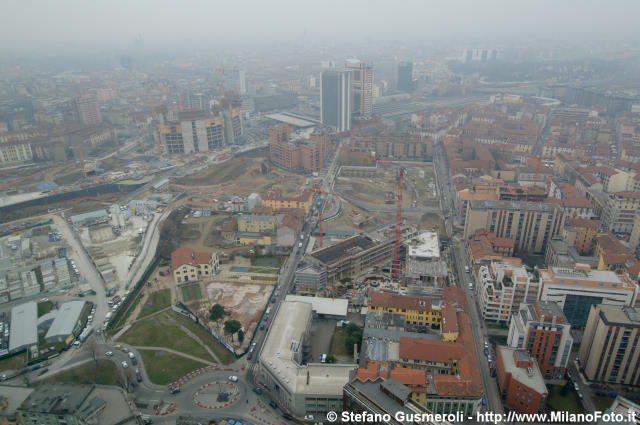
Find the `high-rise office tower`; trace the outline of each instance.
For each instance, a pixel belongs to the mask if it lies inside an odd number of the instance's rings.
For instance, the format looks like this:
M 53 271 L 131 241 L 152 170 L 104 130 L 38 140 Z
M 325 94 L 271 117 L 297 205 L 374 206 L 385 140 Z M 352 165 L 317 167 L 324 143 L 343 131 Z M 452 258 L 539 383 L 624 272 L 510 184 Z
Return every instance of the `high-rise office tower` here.
M 363 62 L 354 58 L 346 61 L 345 67 L 352 72 L 351 80 L 352 88 L 352 111 L 354 115 L 363 116 L 371 115 L 373 112 L 373 82 L 374 76 L 372 64 Z
M 351 127 L 351 70 L 323 70 L 321 76 L 321 120 L 323 124 L 334 128 L 339 131 L 348 131 Z
M 409 92 L 413 91 L 413 62 L 400 62 L 398 65 L 398 77 L 397 88 L 402 91 Z
M 91 94 L 85 94 L 76 98 L 76 105 L 78 113 L 78 118 L 81 124 L 89 126 L 98 125 L 102 123 L 102 118 L 98 101 L 96 96 Z
M 232 72 L 232 78 L 234 87 L 239 95 L 246 95 L 247 93 L 246 73 L 245 69 L 236 67 Z

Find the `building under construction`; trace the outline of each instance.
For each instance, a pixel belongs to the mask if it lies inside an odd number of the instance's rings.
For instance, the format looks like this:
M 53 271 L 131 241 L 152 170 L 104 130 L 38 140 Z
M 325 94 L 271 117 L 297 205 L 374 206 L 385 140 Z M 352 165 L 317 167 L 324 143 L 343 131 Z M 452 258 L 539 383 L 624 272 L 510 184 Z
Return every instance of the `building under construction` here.
M 332 246 L 315 250 L 310 255 L 310 260 L 326 272 L 326 284 L 330 287 L 344 279 L 353 278 L 375 266 L 383 267 L 388 266 L 390 270 L 393 261 L 396 236 L 395 223 L 368 232 L 348 238 Z M 403 241 L 417 236 L 417 229 L 412 226 L 402 226 L 400 237 Z

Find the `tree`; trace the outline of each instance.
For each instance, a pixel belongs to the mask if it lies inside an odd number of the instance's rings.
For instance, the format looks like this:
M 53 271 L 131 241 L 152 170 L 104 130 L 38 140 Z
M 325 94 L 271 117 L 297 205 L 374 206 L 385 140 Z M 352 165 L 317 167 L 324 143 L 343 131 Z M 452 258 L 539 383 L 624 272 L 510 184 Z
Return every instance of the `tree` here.
M 352 353 L 353 351 L 354 344 L 357 344 L 359 351 L 361 345 L 363 334 L 363 330 L 357 325 L 353 323 L 350 323 L 346 326 L 345 331 L 347 335 L 345 339 L 345 348 L 348 353 Z
M 332 354 L 328 354 L 326 359 L 326 363 L 335 363 L 335 358 Z
M 219 304 L 215 304 L 210 310 L 209 315 L 210 320 L 215 321 L 218 326 L 219 321 L 223 318 L 226 314 L 224 307 Z
M 241 344 L 244 340 L 245 335 L 243 330 L 241 329 L 237 332 L 238 338 L 238 340 Z
M 236 320 L 228 320 L 224 322 L 224 330 L 225 334 L 230 334 L 233 338 L 233 334 L 234 334 L 240 330 L 242 326 L 240 322 Z

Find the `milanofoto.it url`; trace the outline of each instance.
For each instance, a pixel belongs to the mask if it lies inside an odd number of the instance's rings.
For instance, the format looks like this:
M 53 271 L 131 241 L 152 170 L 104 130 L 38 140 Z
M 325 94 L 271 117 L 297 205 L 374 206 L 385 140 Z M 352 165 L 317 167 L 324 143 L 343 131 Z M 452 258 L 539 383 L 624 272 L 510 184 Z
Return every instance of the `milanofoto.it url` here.
M 339 414 L 331 410 L 326 416 L 328 422 L 348 422 L 373 423 L 388 422 L 393 419 L 400 422 L 457 422 L 472 421 L 496 424 L 505 423 L 594 423 L 602 420 L 608 423 L 632 423 L 636 420 L 634 412 L 621 413 L 617 412 L 607 413 L 599 411 L 591 413 L 572 413 L 560 411 L 556 412 L 530 414 L 511 411 L 507 413 L 479 412 L 474 415 L 467 416 L 460 412 L 446 414 L 442 413 L 412 413 L 400 411 L 393 414 L 385 414 L 366 412 L 354 412 L 344 411 Z

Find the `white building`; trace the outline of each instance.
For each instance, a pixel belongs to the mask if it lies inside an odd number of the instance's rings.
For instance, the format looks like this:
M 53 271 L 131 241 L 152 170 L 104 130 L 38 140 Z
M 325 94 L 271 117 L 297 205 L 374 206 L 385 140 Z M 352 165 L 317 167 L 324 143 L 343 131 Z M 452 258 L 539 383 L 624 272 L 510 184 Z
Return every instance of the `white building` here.
M 83 309 L 86 303 L 83 301 L 72 301 L 62 304 L 55 317 L 51 326 L 45 335 L 45 339 L 47 343 L 64 341 L 71 335 L 80 330 L 82 324 L 80 321 Z
M 323 417 L 330 411 L 342 410 L 343 386 L 349 381 L 349 374 L 357 368 L 357 364 L 335 364 L 313 363 L 303 364 L 303 347 L 307 341 L 312 321 L 312 304 L 307 302 L 286 301 L 281 304 L 269 330 L 261 352 L 258 372 L 259 380 L 265 384 L 274 400 L 285 409 L 298 416 L 310 414 Z
M 9 353 L 15 353 L 29 348 L 38 344 L 37 323 L 37 303 L 32 301 L 14 307 L 11 311 L 11 320 L 9 344 Z
M 534 303 L 538 298 L 541 281 L 523 267 L 514 267 L 507 263 L 500 263 L 492 262 L 490 266 L 481 266 L 477 274 L 478 290 L 478 298 L 480 302 L 481 311 L 484 319 L 506 323 L 510 320 L 511 313 L 516 312 L 519 308 L 521 303 Z

